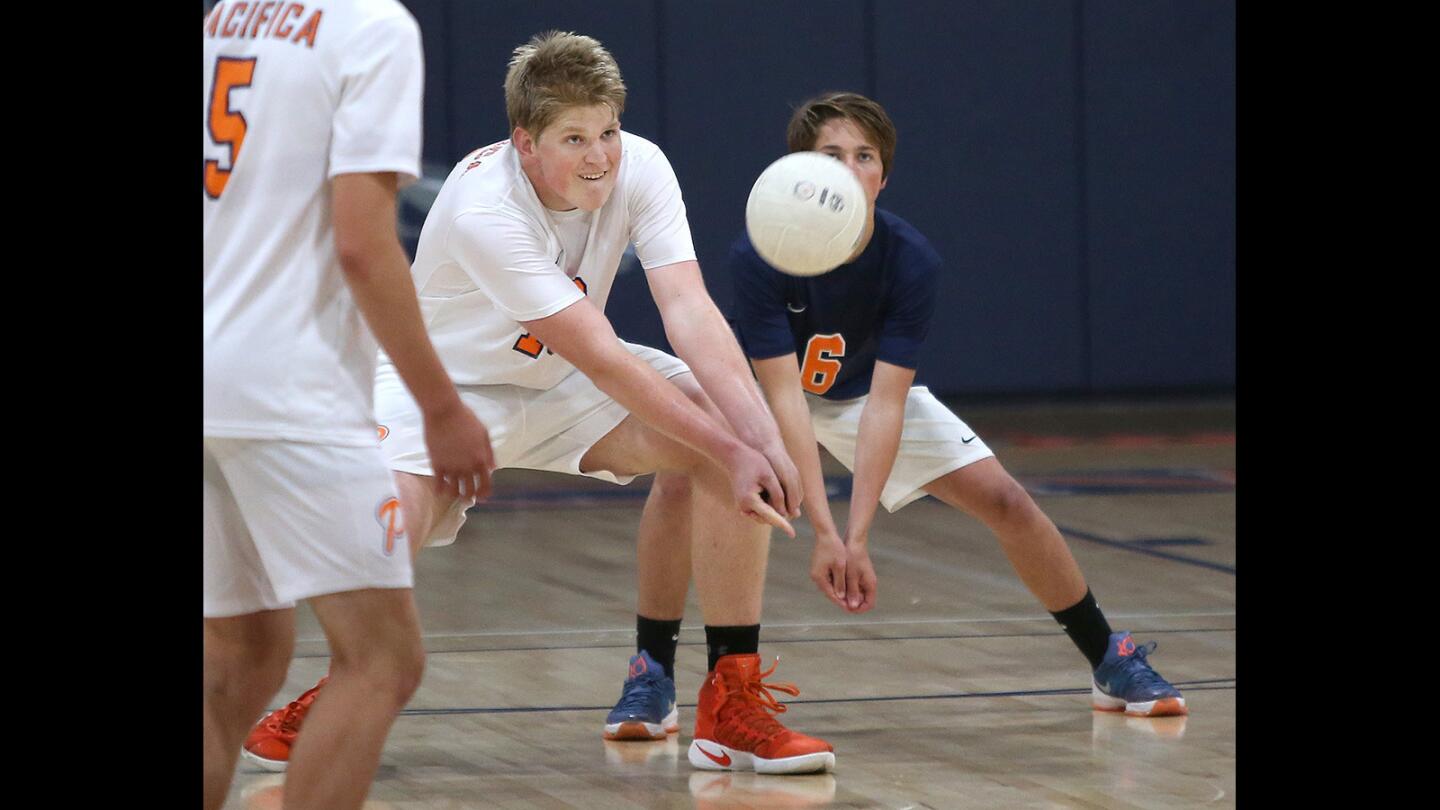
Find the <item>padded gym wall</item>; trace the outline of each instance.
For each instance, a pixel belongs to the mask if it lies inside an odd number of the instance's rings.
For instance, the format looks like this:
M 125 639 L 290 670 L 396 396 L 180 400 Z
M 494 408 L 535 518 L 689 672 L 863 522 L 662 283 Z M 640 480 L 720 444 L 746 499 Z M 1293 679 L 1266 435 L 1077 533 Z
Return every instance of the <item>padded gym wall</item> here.
M 939 307 L 917 378 L 941 395 L 1103 393 L 1233 388 L 1235 375 L 1235 6 L 1232 0 L 1052 0 L 1022 3 L 969 0 L 617 0 L 602 6 L 576 0 L 403 0 L 421 23 L 426 51 L 425 161 L 442 174 L 470 149 L 507 137 L 502 78 L 512 49 L 542 29 L 574 30 L 597 37 L 617 56 L 630 90 L 623 126 L 662 145 L 677 171 L 707 286 L 724 310 L 733 297 L 724 262 L 727 247 L 743 227 L 743 201 L 756 174 L 784 151 L 783 131 L 793 105 L 824 89 L 851 89 L 872 95 L 887 107 L 899 130 L 898 158 L 879 204 L 918 225 L 946 260 Z M 630 265 L 616 283 L 607 310 L 622 337 L 667 348 L 642 272 Z

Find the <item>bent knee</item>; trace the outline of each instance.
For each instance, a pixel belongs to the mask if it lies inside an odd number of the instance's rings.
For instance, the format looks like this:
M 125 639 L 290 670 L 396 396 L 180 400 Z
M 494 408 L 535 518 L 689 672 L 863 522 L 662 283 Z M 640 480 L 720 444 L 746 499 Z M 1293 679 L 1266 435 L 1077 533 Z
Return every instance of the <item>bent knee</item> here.
M 283 651 L 257 650 L 252 655 L 236 654 L 217 654 L 207 651 L 204 662 L 203 683 L 207 699 L 229 702 L 265 702 L 283 687 L 288 673 L 290 658 L 288 649 Z
M 1007 474 L 1003 481 L 988 490 L 984 497 L 983 509 L 987 522 L 1006 525 L 1023 524 L 1046 518 L 1024 487 Z
M 417 690 L 423 678 L 426 664 L 426 657 L 422 647 L 418 646 L 407 656 L 399 667 L 394 681 L 391 685 L 393 695 L 402 707 Z
M 353 677 L 365 681 L 367 692 L 378 701 L 386 701 L 395 709 L 403 707 L 418 688 L 422 680 L 425 667 L 425 655 L 422 647 L 418 643 L 411 647 L 373 651 L 362 660 L 331 659 L 331 676 Z
M 681 473 L 661 472 L 656 475 L 652 488 L 652 492 L 657 497 L 667 501 L 688 502 L 692 492 L 693 484 L 690 476 Z

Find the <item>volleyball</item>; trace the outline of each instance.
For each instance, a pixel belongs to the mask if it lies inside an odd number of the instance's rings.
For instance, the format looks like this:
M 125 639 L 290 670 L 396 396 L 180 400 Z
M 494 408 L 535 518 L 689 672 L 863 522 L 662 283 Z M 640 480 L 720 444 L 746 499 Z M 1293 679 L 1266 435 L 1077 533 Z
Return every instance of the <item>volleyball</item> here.
M 796 152 L 776 160 L 761 173 L 752 187 L 746 206 L 746 229 L 752 244 L 763 259 L 778 270 L 794 276 L 809 277 L 829 272 L 849 259 L 860 237 L 865 223 L 866 203 L 862 186 L 851 170 L 838 160 L 818 152 Z

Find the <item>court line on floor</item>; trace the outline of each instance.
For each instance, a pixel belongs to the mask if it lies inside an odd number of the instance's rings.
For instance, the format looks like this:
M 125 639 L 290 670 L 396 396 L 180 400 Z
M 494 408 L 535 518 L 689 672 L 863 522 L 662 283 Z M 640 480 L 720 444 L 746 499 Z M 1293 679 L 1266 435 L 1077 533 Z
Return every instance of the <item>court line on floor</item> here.
M 937 640 L 989 639 L 1044 637 L 1063 637 L 1063 632 L 1056 632 L 928 635 L 882 636 L 833 636 L 814 638 L 767 638 L 765 644 L 802 644 L 830 642 Z M 426 655 L 440 655 L 507 652 L 558 651 L 616 649 L 632 649 L 633 643 L 628 641 L 621 643 L 585 644 L 567 645 L 541 645 L 485 648 L 441 649 L 426 650 Z M 1236 628 L 1205 628 L 1135 629 L 1130 632 L 1140 636 L 1161 634 L 1194 633 L 1236 632 Z M 329 657 L 324 652 L 294 655 L 300 659 Z M 679 647 L 694 647 L 705 646 L 705 641 L 681 641 Z
M 1053 631 L 1022 633 L 986 633 L 931 635 L 882 636 L 837 636 L 791 639 L 766 639 L 766 645 L 795 644 L 805 644 L 829 642 L 938 640 L 1064 637 L 1063 631 Z M 428 656 L 482 653 L 592 650 L 613 649 L 634 649 L 633 641 L 614 643 L 561 645 L 541 645 L 486 648 L 440 649 L 425 650 Z M 1135 629 L 1129 632 L 1139 636 L 1182 633 L 1199 633 L 1236 632 L 1236 628 L 1221 628 Z M 293 656 L 298 659 L 319 658 L 329 657 L 327 653 L 312 653 Z M 679 647 L 703 647 L 707 643 L 703 641 L 681 641 Z
M 785 701 L 786 704 L 822 704 L 868 702 L 889 702 L 919 700 L 931 700 L 1088 695 L 1092 692 L 1089 687 L 1075 688 L 946 693 L 923 695 L 907 695 L 837 698 L 798 699 Z M 403 709 L 399 716 L 435 716 L 489 714 L 504 714 L 609 711 L 613 705 L 593 706 L 480 707 L 455 707 L 436 709 Z M 1236 689 L 1235 677 L 1174 682 L 1175 687 L 1190 691 L 1203 691 Z M 697 704 L 677 703 L 678 708 L 695 708 Z
M 1053 616 L 1045 615 L 978 618 L 941 618 L 856 621 L 761 622 L 764 628 L 794 628 L 903 625 L 912 624 L 979 624 L 995 622 L 1054 622 Z M 528 629 L 523 630 L 481 631 L 462 633 L 426 633 L 421 637 L 426 640 L 452 638 L 470 638 L 599 634 L 616 633 L 635 634 L 635 627 L 604 628 Z M 1108 619 L 1160 619 L 1225 616 L 1236 616 L 1236 610 L 1158 613 L 1107 613 Z M 297 643 L 318 642 L 326 640 L 322 636 L 297 639 Z M 683 625 L 681 631 L 703 631 L 703 625 Z
M 1062 534 L 1113 548 L 1222 572 L 1235 576 L 1237 571 L 1235 567 L 1160 550 L 1149 546 L 1135 544 L 1131 542 L 1113 540 L 1085 532 L 1057 525 Z

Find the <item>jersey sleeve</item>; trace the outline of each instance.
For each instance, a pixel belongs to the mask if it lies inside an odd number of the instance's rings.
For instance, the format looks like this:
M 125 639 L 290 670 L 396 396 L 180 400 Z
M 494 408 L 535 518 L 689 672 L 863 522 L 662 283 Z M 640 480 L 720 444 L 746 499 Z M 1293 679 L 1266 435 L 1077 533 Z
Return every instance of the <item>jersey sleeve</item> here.
M 632 213 L 630 235 L 642 267 L 647 270 L 684 261 L 694 261 L 696 257 L 685 208 L 677 178 L 665 155 L 657 148 L 650 155 L 633 160 L 624 168 L 632 174 L 627 180 L 627 203 Z
M 354 32 L 341 50 L 342 58 L 339 74 L 339 102 L 332 126 L 329 177 L 347 173 L 396 172 L 402 175 L 402 184 L 420 176 L 420 165 L 424 65 L 418 24 L 406 13 L 374 19 Z
M 495 212 L 464 212 L 452 221 L 446 240 L 446 250 L 471 280 L 501 312 L 518 322 L 535 320 L 553 315 L 580 300 L 585 296 L 548 253 L 546 241 L 530 225 L 519 219 Z
M 786 312 L 784 282 L 780 273 L 769 266 L 750 248 L 748 239 L 742 237 L 732 248 L 729 255 L 729 268 L 735 288 L 735 325 L 743 349 L 747 357 L 758 360 L 773 358 L 796 352 L 795 343 Z
M 892 282 L 882 309 L 882 322 L 876 352 L 877 359 L 903 368 L 916 369 L 920 352 L 927 335 L 935 308 L 938 289 L 940 258 L 928 245 L 905 245 L 897 254 Z

